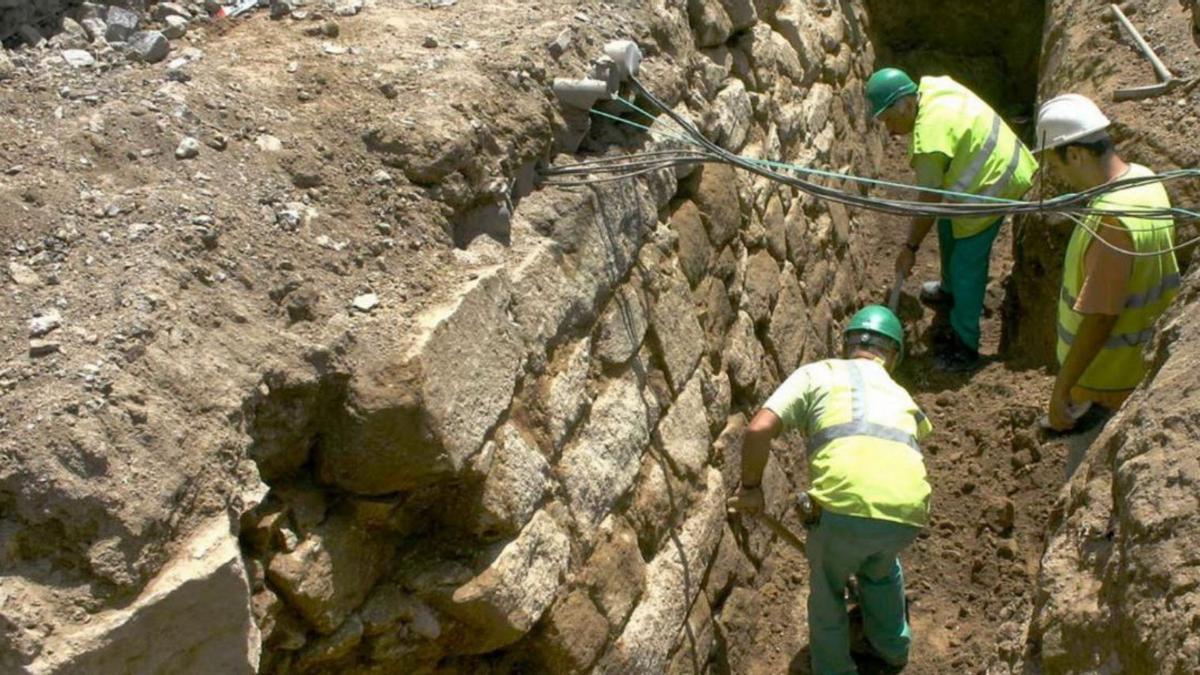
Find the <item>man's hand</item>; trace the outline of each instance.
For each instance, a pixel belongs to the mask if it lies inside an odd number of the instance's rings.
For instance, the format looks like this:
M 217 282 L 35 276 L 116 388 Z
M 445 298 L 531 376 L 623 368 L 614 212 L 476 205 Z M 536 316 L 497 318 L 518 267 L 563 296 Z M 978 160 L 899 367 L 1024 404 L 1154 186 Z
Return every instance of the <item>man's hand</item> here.
M 908 248 L 904 246 L 898 253 L 895 263 L 895 271 L 898 276 L 908 278 L 910 275 L 916 259 L 916 254 Z
M 1068 431 L 1075 426 L 1075 421 L 1070 412 L 1070 398 L 1069 393 L 1063 394 L 1056 386 L 1050 398 L 1048 408 L 1048 417 L 1051 425 L 1056 431 L 1063 432 Z
M 765 508 L 764 498 L 761 486 L 751 488 L 741 487 L 738 494 L 727 501 L 727 509 L 748 515 L 756 515 Z

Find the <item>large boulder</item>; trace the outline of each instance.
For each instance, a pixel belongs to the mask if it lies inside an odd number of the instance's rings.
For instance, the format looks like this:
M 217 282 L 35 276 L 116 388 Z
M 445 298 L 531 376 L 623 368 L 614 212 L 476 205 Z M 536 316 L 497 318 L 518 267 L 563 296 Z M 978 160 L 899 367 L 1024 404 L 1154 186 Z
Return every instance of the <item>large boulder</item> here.
M 699 580 L 703 577 L 721 536 L 725 520 L 725 488 L 720 472 L 710 468 L 707 473 L 705 493 L 679 531 L 678 538 L 670 541 L 648 566 L 646 580 L 646 592 L 619 636 L 597 666 L 596 673 L 655 673 L 664 671 L 672 648 L 700 590 Z
M 557 469 L 579 532 L 585 539 L 589 539 L 600 523 L 634 482 L 643 451 L 649 441 L 649 423 L 640 388 L 632 372 L 623 377 L 610 382 L 594 402 L 589 420 L 564 450 Z
M 657 278 L 654 296 L 650 309 L 650 325 L 657 347 L 665 365 L 672 391 L 679 392 L 691 377 L 705 348 L 704 333 L 697 320 L 690 291 L 685 283 L 673 274 Z
M 606 364 L 615 365 L 628 361 L 640 348 L 648 327 L 647 310 L 646 304 L 642 291 L 634 284 L 627 284 L 620 287 L 609 302 L 600 318 L 596 336 L 594 342 L 594 355 Z
M 711 442 L 701 387 L 701 375 L 698 371 L 675 400 L 659 424 L 654 437 L 679 476 L 699 480 L 708 461 Z
M 345 408 L 328 430 L 319 459 L 320 476 L 329 483 L 359 494 L 380 494 L 421 487 L 430 480 L 460 471 L 468 459 L 476 454 L 503 411 L 509 407 L 521 367 L 524 352 L 515 325 L 506 312 L 512 297 L 507 275 L 499 270 L 482 275 L 467 288 L 453 306 L 432 310 L 419 321 L 425 328 L 405 358 L 386 362 L 372 361 L 351 380 Z
M 570 547 L 567 535 L 546 511 L 539 511 L 515 539 L 501 548 L 491 564 L 469 581 L 454 591 L 447 612 L 475 630 L 468 651 L 475 653 L 485 653 L 515 642 L 530 630 L 553 601 L 569 563 Z
M 177 555 L 129 606 L 93 615 L 90 622 L 78 630 L 52 636 L 44 647 L 43 657 L 29 666 L 28 673 L 91 673 L 152 672 L 197 673 L 201 672 L 254 673 L 258 668 L 261 636 L 251 614 L 250 587 L 236 537 L 231 533 L 228 518 L 221 515 L 196 531 L 180 548 Z
M 392 555 L 392 548 L 387 541 L 364 529 L 345 514 L 338 513 L 319 525 L 292 551 L 277 553 L 269 562 L 267 576 L 272 584 L 309 624 L 322 634 L 332 634 L 352 612 L 364 601 L 374 585 L 388 568 Z

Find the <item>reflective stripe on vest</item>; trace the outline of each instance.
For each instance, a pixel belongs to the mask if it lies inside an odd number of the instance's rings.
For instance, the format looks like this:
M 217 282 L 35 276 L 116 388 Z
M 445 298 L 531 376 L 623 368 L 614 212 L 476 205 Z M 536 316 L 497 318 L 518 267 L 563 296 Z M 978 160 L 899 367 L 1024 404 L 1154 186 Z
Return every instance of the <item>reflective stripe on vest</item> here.
M 847 363 L 850 377 L 851 421 L 827 427 L 812 434 L 808 440 L 808 456 L 814 455 L 834 440 L 855 436 L 863 436 L 905 444 L 920 454 L 922 450 L 913 434 L 897 428 L 879 424 L 866 420 L 866 384 L 859 364 L 852 360 Z M 924 415 L 918 411 L 913 415 L 919 427 Z
M 1157 301 L 1165 295 L 1178 290 L 1182 284 L 1181 274 L 1175 273 L 1166 276 L 1158 286 L 1141 293 L 1130 293 L 1123 307 L 1134 309 L 1144 307 Z M 1077 302 L 1077 298 L 1071 296 L 1064 286 L 1061 290 L 1061 298 L 1069 306 L 1073 308 Z
M 984 144 L 974 155 L 971 162 L 964 170 L 962 176 L 948 188 L 956 192 L 964 192 L 978 180 L 987 160 L 992 154 L 998 144 L 1001 131 L 1001 120 L 998 114 L 993 114 L 989 135 Z
M 1125 347 L 1137 347 L 1150 341 L 1154 335 L 1154 328 L 1148 328 L 1137 332 L 1112 335 L 1107 339 L 1104 345 L 1104 349 L 1117 349 Z M 1057 328 L 1059 338 L 1069 346 L 1074 344 L 1075 336 L 1060 322 Z
M 948 77 L 923 77 L 920 83 L 921 100 L 918 105 L 918 120 L 913 132 L 910 153 L 940 153 L 950 158 L 941 187 L 948 190 L 986 197 L 1017 198 L 1026 192 L 1037 169 L 1037 162 L 999 115 L 970 90 Z M 984 230 L 998 219 L 993 216 L 952 219 L 955 238 L 969 237 Z M 960 201 L 971 203 L 970 197 L 960 197 Z

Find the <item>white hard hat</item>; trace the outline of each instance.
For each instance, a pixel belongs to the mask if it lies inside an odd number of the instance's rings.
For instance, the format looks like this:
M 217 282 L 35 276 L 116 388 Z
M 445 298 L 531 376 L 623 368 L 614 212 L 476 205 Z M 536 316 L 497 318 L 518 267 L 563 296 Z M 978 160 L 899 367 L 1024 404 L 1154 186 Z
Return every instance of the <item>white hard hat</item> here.
M 1073 142 L 1088 141 L 1090 136 L 1096 135 L 1110 126 L 1111 122 L 1091 99 L 1077 94 L 1062 94 L 1043 103 L 1038 112 L 1036 127 L 1036 153 L 1048 150 Z

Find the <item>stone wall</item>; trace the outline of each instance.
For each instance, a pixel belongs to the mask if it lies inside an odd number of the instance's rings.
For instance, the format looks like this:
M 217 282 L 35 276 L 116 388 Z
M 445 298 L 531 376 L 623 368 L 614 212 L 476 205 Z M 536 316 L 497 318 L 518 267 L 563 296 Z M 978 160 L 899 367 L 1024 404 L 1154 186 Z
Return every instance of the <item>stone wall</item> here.
M 541 188 L 522 198 L 512 212 L 498 264 L 465 280 L 452 302 L 425 312 L 404 351 L 336 382 L 328 373 L 273 383 L 247 408 L 261 445 L 252 451 L 272 489 L 266 501 L 243 519 L 242 544 L 253 574 L 253 606 L 263 635 L 265 672 L 308 672 L 354 664 L 373 672 L 499 672 L 522 667 L 547 672 L 694 672 L 719 659 L 716 636 L 729 589 L 752 581 L 763 538 L 738 537 L 726 524 L 724 503 L 738 476 L 738 439 L 747 417 L 777 383 L 803 361 L 831 355 L 839 322 L 858 305 L 862 250 L 858 222 L 844 209 L 815 202 L 776 184 L 715 165 L 664 170 L 650 177 L 577 189 Z M 863 172 L 878 158 L 881 138 L 868 127 L 860 89 L 873 61 L 861 5 L 696 0 L 655 2 L 644 74 L 648 86 L 730 151 Z M 657 144 L 597 123 L 585 147 L 603 148 L 608 138 L 653 149 Z M 781 466 L 770 465 L 771 508 L 781 513 L 792 484 Z M 456 238 L 468 253 L 496 248 L 494 237 Z M 280 438 L 284 419 L 297 434 Z

